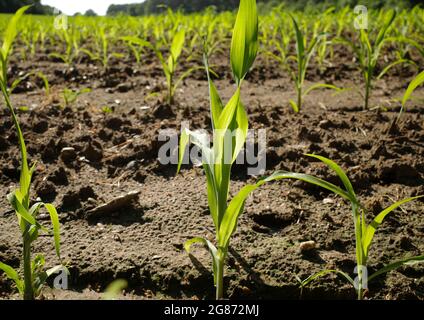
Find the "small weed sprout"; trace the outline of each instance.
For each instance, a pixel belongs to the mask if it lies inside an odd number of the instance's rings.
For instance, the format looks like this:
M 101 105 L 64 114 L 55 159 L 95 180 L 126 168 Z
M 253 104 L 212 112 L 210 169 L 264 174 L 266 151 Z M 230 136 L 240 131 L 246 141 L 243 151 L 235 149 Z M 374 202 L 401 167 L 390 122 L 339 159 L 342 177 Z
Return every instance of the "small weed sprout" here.
M 21 154 L 21 168 L 19 188 L 7 196 L 8 201 L 16 212 L 17 218 L 22 236 L 23 246 L 23 267 L 24 277 L 22 279 L 17 270 L 8 265 L 0 262 L 0 269 L 5 273 L 7 277 L 13 280 L 20 294 L 26 300 L 32 300 L 38 296 L 45 282 L 49 276 L 63 269 L 63 266 L 57 266 L 44 272 L 45 259 L 40 253 L 32 260 L 32 254 L 31 245 L 38 237 L 41 232 L 51 234 L 51 232 L 37 221 L 37 217 L 39 212 L 42 207 L 46 209 L 50 216 L 53 229 L 54 244 L 57 256 L 60 258 L 60 229 L 59 218 L 56 210 L 53 205 L 40 202 L 35 203 L 31 205 L 30 193 L 32 176 L 35 169 L 35 164 L 29 167 L 25 142 L 23 136 L 19 123 L 10 99 L 9 91 L 7 85 L 7 66 L 13 43 L 17 33 L 17 25 L 20 19 L 29 6 L 19 9 L 7 27 L 0 52 L 0 87 L 7 107 L 11 114 L 18 137 Z

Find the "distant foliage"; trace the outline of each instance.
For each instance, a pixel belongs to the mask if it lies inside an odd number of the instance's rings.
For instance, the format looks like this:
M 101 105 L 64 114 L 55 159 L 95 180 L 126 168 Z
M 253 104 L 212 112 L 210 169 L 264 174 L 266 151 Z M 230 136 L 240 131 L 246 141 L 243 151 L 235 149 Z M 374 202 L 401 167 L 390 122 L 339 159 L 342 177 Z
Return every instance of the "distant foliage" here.
M 186 13 L 189 13 L 201 11 L 209 7 L 213 7 L 218 11 L 235 10 L 239 4 L 239 0 L 147 0 L 142 3 L 138 4 L 111 5 L 108 9 L 107 14 L 110 15 L 124 14 L 134 16 L 161 13 L 168 7 L 174 10 L 180 10 Z M 361 1 L 355 0 L 299 0 L 295 1 L 283 0 L 258 0 L 258 6 L 261 11 L 266 11 L 275 6 L 283 4 L 288 7 L 301 10 L 310 7 L 323 8 L 327 8 L 331 6 L 342 7 L 348 5 L 353 6 L 359 3 L 365 5 L 370 8 L 380 8 L 385 6 L 390 7 L 411 7 L 417 5 L 422 4 L 422 0 L 365 0 Z
M 27 11 L 28 13 L 37 14 L 43 14 L 48 15 L 53 14 L 54 8 L 53 8 L 49 6 L 42 5 L 40 0 L 0 0 L 0 13 L 14 13 L 20 8 L 27 5 L 32 5 L 32 7 Z

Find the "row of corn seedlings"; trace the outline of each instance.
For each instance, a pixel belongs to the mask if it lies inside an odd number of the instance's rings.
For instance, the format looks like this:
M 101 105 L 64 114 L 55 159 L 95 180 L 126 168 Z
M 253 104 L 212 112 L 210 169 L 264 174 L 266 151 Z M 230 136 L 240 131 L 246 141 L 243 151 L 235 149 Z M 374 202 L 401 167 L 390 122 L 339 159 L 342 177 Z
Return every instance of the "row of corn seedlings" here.
M 417 59 L 424 56 L 424 40 L 421 21 L 423 10 L 417 7 L 410 11 L 405 10 L 398 13 L 384 9 L 369 11 L 369 29 L 354 30 L 355 11 L 348 7 L 337 10 L 332 6 L 323 13 L 309 10 L 303 13 L 289 12 L 280 5 L 264 16 L 258 29 L 261 41 L 259 54 L 263 54 L 265 61 L 276 60 L 291 79 L 297 96 L 288 102 L 295 112 L 301 111 L 305 96 L 313 90 L 320 89 L 342 90 L 333 84 L 320 83 L 304 88 L 310 63 L 316 63 L 322 74 L 327 66 L 336 64 L 335 48 L 342 50 L 351 49 L 364 82 L 364 90 L 359 91 L 364 101 L 363 108 L 369 110 L 373 84 L 392 69 L 408 65 L 418 70 Z M 55 28 L 53 18 L 27 16 L 20 28 L 21 32 L 20 40 L 24 45 L 21 54 L 24 58 L 35 55 L 40 50 L 44 50 L 47 41 L 57 50 L 49 55 L 69 65 L 79 62 L 85 56 L 94 63 L 100 63 L 106 71 L 110 65 L 112 59 L 134 59 L 138 64 L 142 64 L 144 56 L 153 52 L 159 58 L 166 80 L 167 101 L 172 103 L 178 84 L 200 66 L 206 40 L 209 58 L 225 49 L 234 19 L 233 13 L 216 14 L 209 10 L 202 13 L 186 15 L 168 9 L 165 14 L 153 17 L 149 16 L 139 19 L 132 17 L 69 17 L 65 28 Z M 178 60 L 192 61 L 195 66 L 192 71 L 177 70 L 177 59 L 164 59 L 163 54 L 166 51 L 178 53 Z M 171 49 L 184 38 L 182 51 Z M 122 46 L 127 48 L 127 52 L 120 50 Z M 396 54 L 390 55 L 391 49 Z

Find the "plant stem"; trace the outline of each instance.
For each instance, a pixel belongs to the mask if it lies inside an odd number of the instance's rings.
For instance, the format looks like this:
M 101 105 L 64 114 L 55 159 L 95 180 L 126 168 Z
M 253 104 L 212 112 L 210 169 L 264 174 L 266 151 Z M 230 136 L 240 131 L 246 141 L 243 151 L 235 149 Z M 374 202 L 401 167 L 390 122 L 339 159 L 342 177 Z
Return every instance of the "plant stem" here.
M 358 300 L 362 300 L 363 296 L 363 270 L 364 258 L 362 246 L 362 238 L 361 219 L 361 215 L 358 208 L 358 205 L 352 203 L 352 209 L 354 222 L 355 234 L 356 251 L 358 282 L 358 288 L 356 288 L 358 295 Z
M 366 80 L 365 97 L 365 101 L 364 110 L 368 110 L 369 106 L 369 102 L 371 86 L 371 76 L 369 73 L 367 78 L 366 76 Z
M 298 112 L 300 112 L 300 111 L 302 107 L 302 85 L 299 85 L 297 91 L 298 96 L 297 99 Z
M 224 297 L 224 287 L 223 283 L 224 273 L 224 261 L 225 259 L 221 257 L 221 254 L 217 254 L 219 255 L 219 259 L 218 257 L 217 261 L 216 270 L 217 268 L 216 280 L 216 300 L 222 300 Z
M 170 77 L 168 87 L 168 102 L 171 106 L 173 103 L 173 74 L 171 74 Z
M 31 258 L 31 244 L 29 230 L 29 225 L 27 225 L 23 237 L 23 253 L 24 275 L 24 300 L 34 300 L 34 294 L 32 285 L 32 281 Z

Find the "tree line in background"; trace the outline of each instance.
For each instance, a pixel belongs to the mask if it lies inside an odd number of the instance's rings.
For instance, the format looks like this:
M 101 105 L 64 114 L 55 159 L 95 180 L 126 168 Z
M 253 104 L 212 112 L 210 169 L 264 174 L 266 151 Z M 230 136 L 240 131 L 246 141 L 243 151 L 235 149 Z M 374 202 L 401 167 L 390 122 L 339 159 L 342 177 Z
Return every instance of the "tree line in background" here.
M 196 12 L 201 11 L 209 7 L 214 7 L 216 11 L 235 10 L 238 6 L 240 0 L 148 0 L 137 4 L 111 5 L 108 10 L 107 15 L 114 15 L 123 14 L 135 16 L 160 13 L 165 11 L 167 7 L 176 10 L 181 10 L 186 13 Z M 371 8 L 377 8 L 385 6 L 406 8 L 421 4 L 423 0 L 366 0 L 362 1 L 354 0 L 299 0 L 295 1 L 283 0 L 258 0 L 260 10 L 264 12 L 269 11 L 272 7 L 283 4 L 293 9 L 304 9 L 310 7 L 321 9 L 331 6 L 342 7 L 348 5 L 353 6 L 359 3 L 367 6 Z M 33 5 L 28 11 L 28 13 L 50 15 L 54 13 L 54 8 L 41 4 L 41 0 L 0 0 L 0 13 L 15 13 L 20 7 L 31 4 Z M 93 10 L 88 10 L 84 15 L 91 16 L 97 15 Z
M 209 7 L 214 7 L 216 11 L 235 10 L 238 6 L 240 0 L 147 0 L 142 3 L 137 4 L 111 5 L 108 10 L 107 14 L 110 15 L 124 14 L 134 16 L 159 13 L 164 12 L 168 7 L 174 10 L 181 10 L 186 13 L 196 12 L 201 11 Z M 358 4 L 362 4 L 370 8 L 392 7 L 403 8 L 412 7 L 423 3 L 423 0 L 365 0 L 361 1 L 355 0 L 299 0 L 295 1 L 283 0 L 258 0 L 258 6 L 260 10 L 265 12 L 276 6 L 283 4 L 292 9 L 304 9 L 308 7 L 320 8 L 324 9 L 331 6 L 341 7 L 350 6 L 354 6 Z
M 41 0 L 0 0 L 0 13 L 14 13 L 20 8 L 27 5 L 32 5 L 32 7 L 27 11 L 28 13 L 46 15 L 50 15 L 54 13 L 54 8 L 49 6 L 43 5 L 41 4 Z

